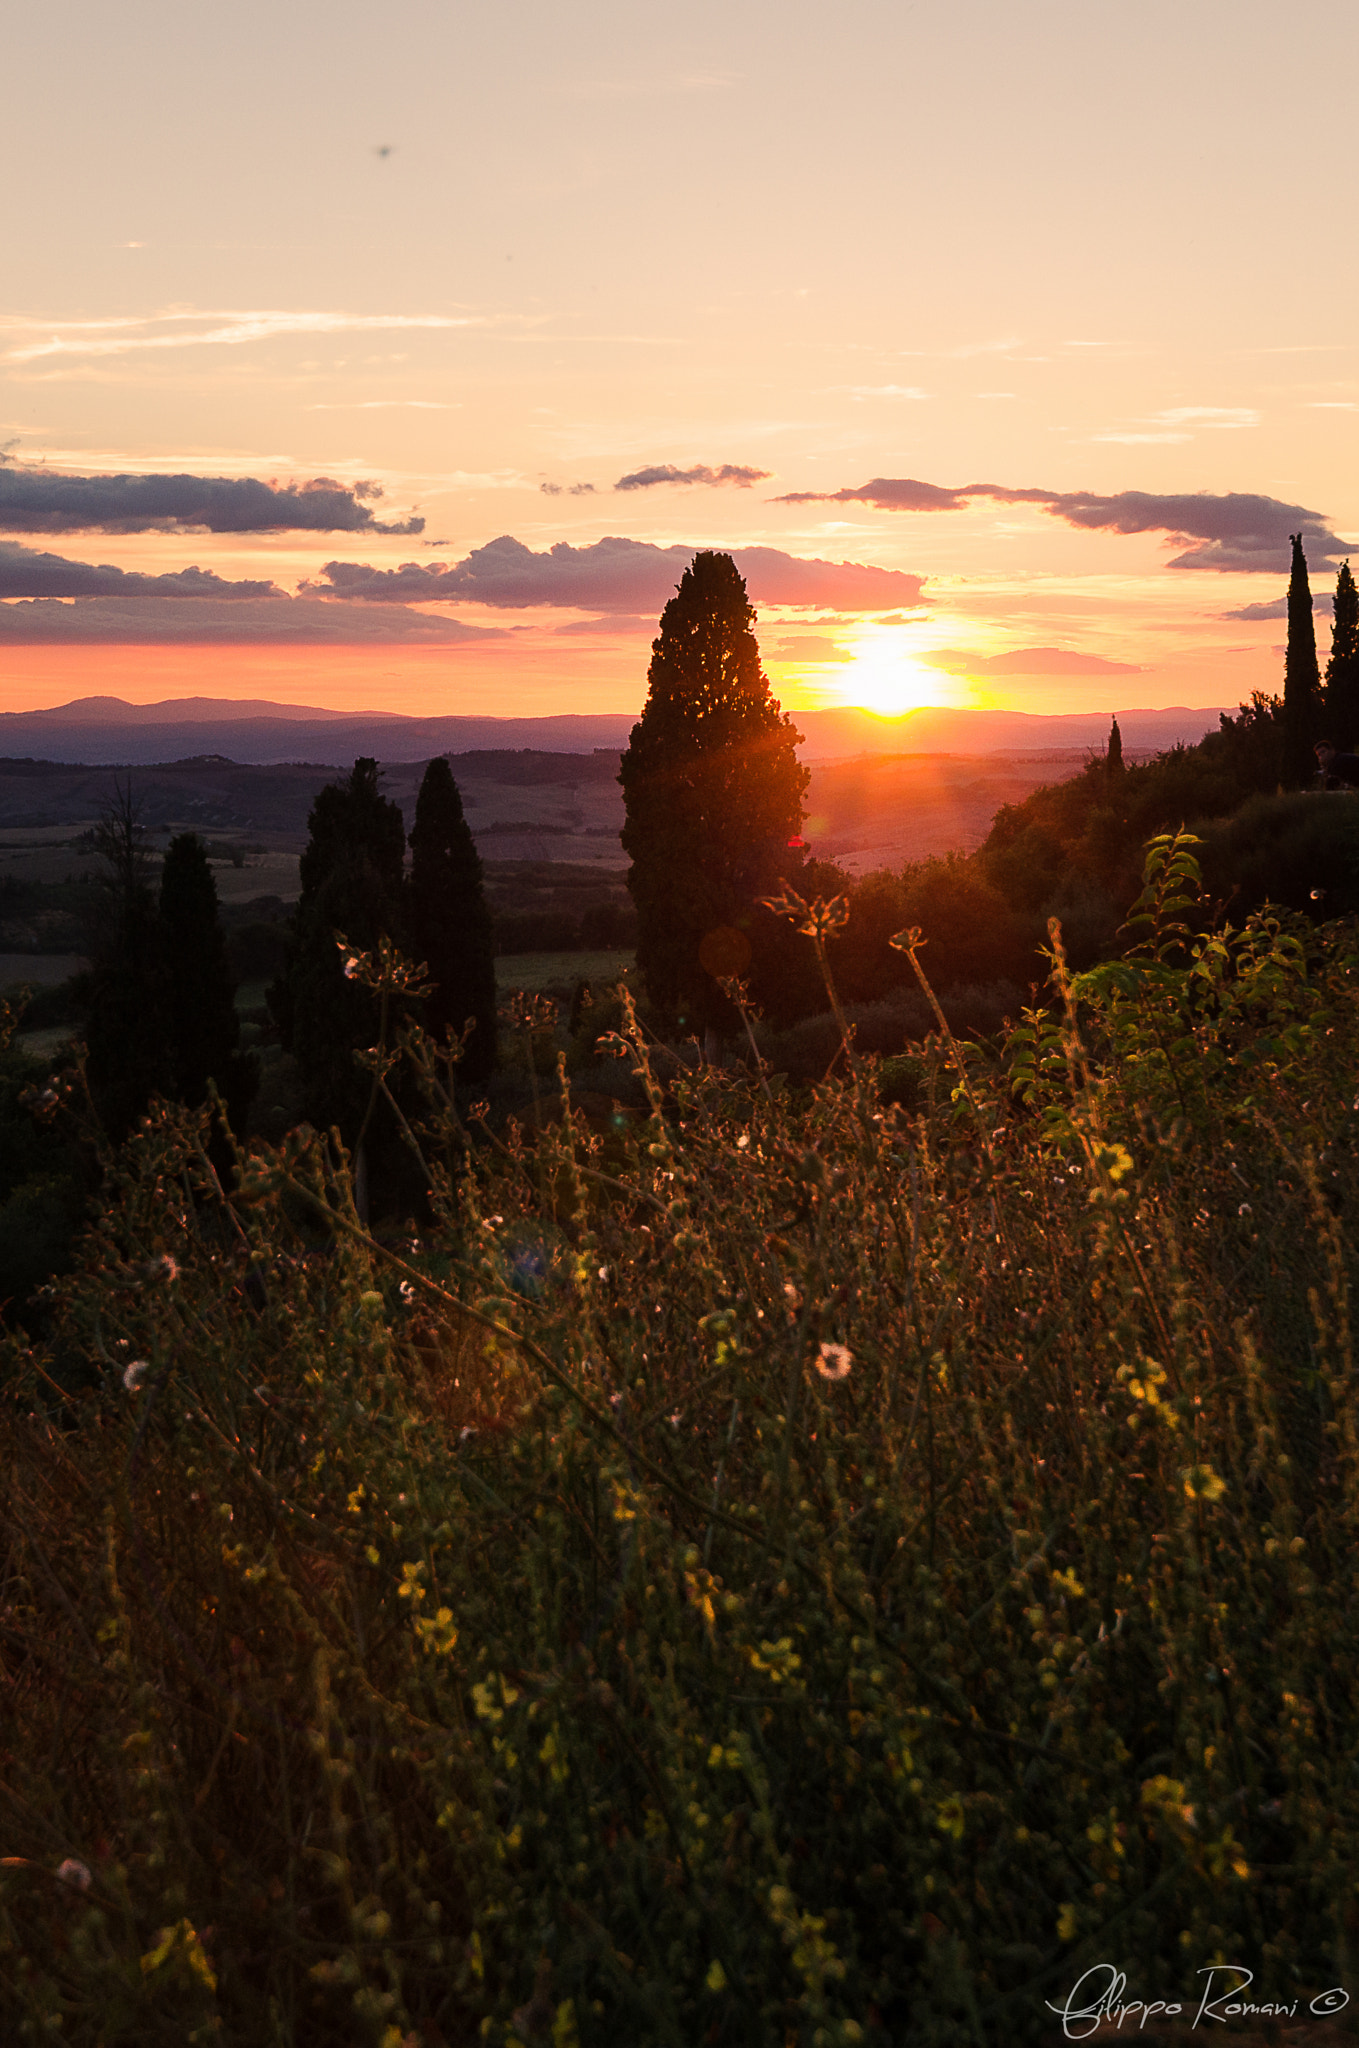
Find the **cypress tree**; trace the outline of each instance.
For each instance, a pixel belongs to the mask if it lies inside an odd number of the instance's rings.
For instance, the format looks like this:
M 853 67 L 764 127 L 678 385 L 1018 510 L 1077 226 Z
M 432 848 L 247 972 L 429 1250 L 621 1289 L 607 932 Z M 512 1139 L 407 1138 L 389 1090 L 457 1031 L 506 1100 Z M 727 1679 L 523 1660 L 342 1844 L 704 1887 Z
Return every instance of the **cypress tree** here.
M 1123 772 L 1124 766 L 1121 733 L 1116 716 L 1113 715 L 1105 759 L 1107 775 L 1111 781 Z
M 701 551 L 684 573 L 676 595 L 665 607 L 650 662 L 648 699 L 620 767 L 627 816 L 621 840 L 632 861 L 627 882 L 638 912 L 638 966 L 651 1000 L 685 1026 L 707 1028 L 730 1020 L 714 975 L 742 970 L 758 920 L 755 905 L 789 863 L 788 842 L 800 835 L 807 773 L 796 760 L 797 733 L 772 696 L 762 668 L 746 586 L 729 554 Z
M 173 837 L 163 860 L 160 889 L 160 917 L 164 944 L 172 1062 L 171 1087 L 180 1100 L 194 1107 L 205 1101 L 210 1078 L 225 1098 L 229 1121 L 238 1132 L 243 1125 L 257 1077 L 255 1063 L 239 1051 L 240 1027 L 234 1004 L 234 984 L 227 960 L 215 882 L 203 841 L 193 832 Z
M 1340 567 L 1333 602 L 1332 644 L 1325 674 L 1325 725 L 1328 736 L 1340 750 L 1352 750 L 1359 740 L 1359 594 L 1347 559 Z
M 302 889 L 295 920 L 295 948 L 283 981 L 269 990 L 284 1046 L 298 1061 L 304 1115 L 322 1128 L 337 1122 L 351 1141 L 364 1113 L 372 1084 L 354 1064 L 354 1049 L 374 1042 L 378 1020 L 377 1003 L 370 993 L 346 977 L 335 934 L 341 930 L 354 948 L 372 950 L 383 934 L 404 944 L 403 890 L 404 822 L 398 805 L 382 796 L 376 760 L 360 757 L 347 779 L 320 790 L 309 815 L 309 839 L 300 864 Z
M 1315 778 L 1316 766 L 1313 749 L 1319 730 L 1321 711 L 1320 683 L 1311 595 L 1301 533 L 1292 536 L 1292 563 L 1288 594 L 1288 631 L 1283 698 L 1283 736 L 1281 779 L 1286 787 L 1297 788 Z
M 91 927 L 92 972 L 85 983 L 87 1074 L 94 1105 L 111 1139 L 120 1143 L 142 1117 L 153 1094 L 171 1092 L 174 1072 L 164 938 L 151 881 L 153 859 L 144 840 L 131 781 L 115 785 L 115 799 L 101 817 L 94 833 L 99 862 L 96 914 Z
M 430 761 L 419 791 L 411 835 L 410 908 L 411 942 L 415 959 L 424 962 L 435 987 L 426 1002 L 426 1024 L 436 1038 L 462 1033 L 469 1017 L 475 1023 L 458 1066 L 459 1076 L 471 1082 L 485 1081 L 494 1067 L 496 1050 L 496 991 L 492 921 L 485 899 L 483 870 L 447 757 Z

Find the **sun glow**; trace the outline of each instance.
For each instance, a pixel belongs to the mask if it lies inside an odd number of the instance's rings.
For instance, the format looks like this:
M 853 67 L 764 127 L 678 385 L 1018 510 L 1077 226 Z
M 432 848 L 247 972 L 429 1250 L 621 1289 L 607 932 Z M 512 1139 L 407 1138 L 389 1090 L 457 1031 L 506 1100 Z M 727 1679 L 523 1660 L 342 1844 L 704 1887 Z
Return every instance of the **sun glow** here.
M 929 706 L 947 705 L 956 701 L 957 691 L 951 679 L 916 659 L 896 634 L 875 635 L 858 640 L 851 660 L 836 680 L 837 691 L 845 702 L 889 717 Z

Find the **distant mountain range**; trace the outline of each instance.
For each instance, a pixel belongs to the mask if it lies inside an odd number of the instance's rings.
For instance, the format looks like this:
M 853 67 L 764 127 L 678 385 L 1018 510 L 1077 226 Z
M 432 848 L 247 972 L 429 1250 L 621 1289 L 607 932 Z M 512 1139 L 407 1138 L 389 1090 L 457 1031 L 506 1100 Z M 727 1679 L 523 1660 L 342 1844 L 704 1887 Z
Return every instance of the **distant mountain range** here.
M 299 762 L 339 767 L 365 754 L 389 762 L 424 760 L 438 753 L 525 749 L 562 754 L 625 748 L 636 714 L 569 714 L 516 718 L 473 716 L 415 717 L 379 712 L 349 713 L 256 700 L 178 699 L 137 706 L 113 697 L 90 697 L 38 712 L 0 713 L 0 756 L 92 765 L 148 765 L 212 754 L 247 764 Z M 1104 747 L 1112 714 L 1108 710 L 1048 715 L 992 710 L 922 709 L 891 719 L 852 707 L 792 713 L 805 741 L 801 755 L 810 762 L 874 754 L 950 753 L 963 755 L 1044 753 Z M 1196 740 L 1218 725 L 1219 709 L 1171 707 L 1117 712 L 1124 748 L 1141 753 Z

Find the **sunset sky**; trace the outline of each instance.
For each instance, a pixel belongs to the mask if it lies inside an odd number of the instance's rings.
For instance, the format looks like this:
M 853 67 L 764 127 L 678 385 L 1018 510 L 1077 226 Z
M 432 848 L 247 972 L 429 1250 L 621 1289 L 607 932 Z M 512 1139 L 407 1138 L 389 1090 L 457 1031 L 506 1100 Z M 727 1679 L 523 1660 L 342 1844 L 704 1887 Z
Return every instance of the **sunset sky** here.
M 0 300 L 0 710 L 87 697 L 235 696 L 358 709 L 516 714 L 640 709 L 655 620 L 694 547 L 730 549 L 746 572 L 767 669 L 787 706 L 981 704 L 1037 711 L 1232 703 L 1279 684 L 1289 532 L 1303 530 L 1319 601 L 1359 529 L 1352 111 L 1359 17 L 1349 0 L 1320 0 L 1302 15 L 1256 0 L 1026 0 L 840 0 L 689 0 L 691 4 L 306 0 L 45 0 L 7 22 L 5 259 Z

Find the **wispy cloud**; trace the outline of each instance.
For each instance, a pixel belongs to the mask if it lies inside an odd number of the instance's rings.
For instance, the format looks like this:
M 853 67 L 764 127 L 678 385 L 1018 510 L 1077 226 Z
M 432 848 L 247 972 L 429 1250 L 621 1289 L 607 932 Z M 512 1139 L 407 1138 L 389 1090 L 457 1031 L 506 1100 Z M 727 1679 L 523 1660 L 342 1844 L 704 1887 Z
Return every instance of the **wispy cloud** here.
M 356 608 L 312 597 L 292 597 L 279 593 L 226 600 L 221 596 L 121 592 L 114 596 L 78 596 L 73 603 L 50 598 L 0 604 L 0 645 L 66 644 L 335 645 L 378 643 L 435 644 L 449 648 L 507 638 L 503 628 L 468 626 L 459 621 L 397 605 Z
M 481 316 L 387 314 L 365 315 L 333 311 L 265 310 L 257 311 L 177 311 L 142 317 L 111 317 L 98 320 L 40 322 L 24 317 L 0 315 L 0 331 L 33 338 L 22 339 L 5 351 L 2 361 L 21 363 L 62 356 L 105 357 L 147 350 L 167 350 L 207 346 L 238 346 L 287 336 L 418 329 L 457 329 L 487 324 Z
M 386 410 L 399 409 L 444 410 L 462 409 L 461 404 L 417 399 L 385 399 L 381 400 L 314 402 L 309 404 L 305 410 Z
M 671 464 L 647 466 L 622 477 L 613 485 L 616 491 L 630 491 L 666 484 L 749 487 L 757 482 L 767 480 L 772 472 L 754 467 L 727 463 L 715 468 L 699 463 L 685 470 Z
M 905 386 L 890 383 L 877 386 L 851 386 L 846 388 L 850 396 L 859 401 L 878 399 L 925 401 L 932 395 L 921 387 Z
M 1016 649 L 988 656 L 957 649 L 944 649 L 920 655 L 922 662 L 953 674 L 1044 677 L 1143 673 L 1140 666 L 1098 656 L 1077 650 L 1041 646 Z

